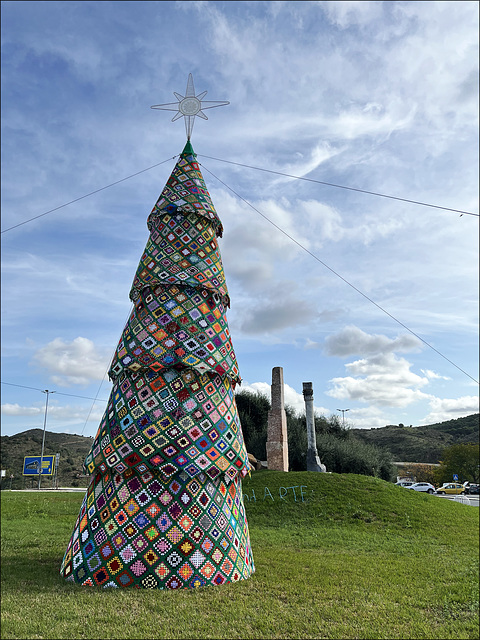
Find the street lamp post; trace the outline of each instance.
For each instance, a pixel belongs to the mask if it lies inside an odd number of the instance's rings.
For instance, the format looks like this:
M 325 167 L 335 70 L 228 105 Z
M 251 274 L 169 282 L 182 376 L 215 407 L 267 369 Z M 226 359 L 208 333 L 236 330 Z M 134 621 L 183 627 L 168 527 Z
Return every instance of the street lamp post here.
M 40 490 L 41 486 L 41 479 L 43 467 L 43 461 L 44 449 L 45 437 L 47 417 L 48 403 L 49 394 L 55 393 L 55 391 L 44 390 L 43 392 L 46 394 L 46 401 L 44 418 L 43 435 L 42 442 L 41 457 L 39 473 L 38 490 Z
M 337 409 L 337 411 L 342 412 L 343 422 L 343 428 L 345 428 L 345 412 L 349 411 L 349 409 Z

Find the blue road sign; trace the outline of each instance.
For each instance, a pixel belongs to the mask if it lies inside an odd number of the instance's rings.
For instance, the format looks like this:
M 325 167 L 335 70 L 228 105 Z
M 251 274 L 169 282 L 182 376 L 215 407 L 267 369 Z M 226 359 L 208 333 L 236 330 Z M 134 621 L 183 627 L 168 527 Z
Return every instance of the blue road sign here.
M 459 479 L 458 474 L 453 474 L 453 479 L 454 481 L 458 481 Z
M 55 456 L 43 456 L 43 458 L 40 456 L 25 456 L 24 459 L 23 474 L 24 476 L 37 475 L 53 475 Z M 40 471 L 40 466 L 42 467 L 41 472 Z

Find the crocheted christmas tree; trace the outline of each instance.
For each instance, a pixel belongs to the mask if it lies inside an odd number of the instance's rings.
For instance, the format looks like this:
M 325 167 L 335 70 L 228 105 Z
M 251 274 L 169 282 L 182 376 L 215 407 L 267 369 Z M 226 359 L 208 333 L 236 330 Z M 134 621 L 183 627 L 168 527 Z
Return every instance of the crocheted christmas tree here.
M 92 476 L 60 569 L 64 578 L 82 585 L 171 589 L 223 584 L 248 578 L 255 571 L 242 495 L 241 480 L 250 470 L 234 396 L 234 386 L 241 381 L 226 317 L 229 299 L 217 238 L 222 236 L 222 226 L 212 202 L 189 140 L 147 221 L 150 235 L 129 292 L 134 308 L 124 328 L 108 373 L 113 383 L 107 408 L 84 466 Z

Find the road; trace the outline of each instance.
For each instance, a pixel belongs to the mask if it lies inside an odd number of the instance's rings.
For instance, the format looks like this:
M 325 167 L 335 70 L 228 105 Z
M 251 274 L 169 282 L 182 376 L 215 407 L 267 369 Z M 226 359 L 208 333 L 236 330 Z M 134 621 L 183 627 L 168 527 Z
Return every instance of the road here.
M 462 503 L 463 504 L 469 504 L 470 506 L 474 506 L 479 507 L 479 495 L 439 495 L 435 493 L 436 497 L 453 501 Z

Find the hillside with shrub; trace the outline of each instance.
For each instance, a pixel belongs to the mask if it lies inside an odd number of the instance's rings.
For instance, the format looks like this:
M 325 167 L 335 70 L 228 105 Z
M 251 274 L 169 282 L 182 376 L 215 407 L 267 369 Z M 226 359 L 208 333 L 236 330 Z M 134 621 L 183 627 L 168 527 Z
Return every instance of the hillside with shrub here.
M 468 416 L 431 425 L 418 427 L 399 425 L 389 425 L 381 428 L 369 429 L 350 429 L 350 435 L 360 442 L 380 447 L 388 451 L 395 461 L 437 463 L 441 460 L 443 451 L 448 447 L 459 444 L 479 444 L 479 413 Z
M 390 453 L 374 444 L 362 443 L 352 437 L 351 432 L 343 426 L 338 416 L 333 415 L 328 418 L 324 416 L 315 416 L 315 425 L 317 446 L 321 461 L 329 471 L 337 473 L 353 473 L 380 477 L 385 480 L 392 480 L 395 476 L 396 471 L 392 463 L 393 459 Z M 260 460 L 266 460 L 266 449 L 268 417 L 271 402 L 264 394 L 241 391 L 235 395 L 247 450 Z M 306 471 L 307 437 L 305 415 L 296 413 L 290 406 L 286 405 L 289 459 L 289 471 Z
M 86 437 L 65 433 L 57 433 L 46 431 L 45 437 L 44 456 L 54 456 L 59 452 L 60 460 L 58 471 L 58 486 L 81 487 L 86 487 L 89 479 L 83 475 L 83 462 L 93 442 L 93 438 Z M 38 484 L 38 476 L 22 477 L 24 456 L 41 456 L 43 429 L 34 429 L 10 436 L 1 436 L 1 468 L 6 471 L 6 477 L 2 479 L 2 488 L 10 488 L 14 489 L 29 488 Z M 52 486 L 52 476 L 42 476 L 42 486 L 47 488 Z M 14 478 L 11 482 L 10 477 L 13 473 Z
M 436 464 L 441 460 L 443 452 L 454 445 L 479 444 L 479 413 L 469 416 L 421 427 L 407 427 L 402 424 L 372 429 L 355 429 L 344 427 L 339 415 L 315 416 L 316 439 L 319 456 L 329 471 L 340 473 L 353 473 L 376 476 L 386 479 L 393 479 L 398 473 L 392 462 L 403 461 Z M 266 460 L 266 450 L 268 415 L 270 401 L 264 394 L 241 391 L 235 395 L 248 451 L 261 460 Z M 288 404 L 285 408 L 287 420 L 290 471 L 306 471 L 306 460 L 307 440 L 305 415 L 296 413 Z
M 479 434 L 479 413 L 467 417 L 422 427 L 410 427 L 391 425 L 381 428 L 364 430 L 345 428 L 338 416 L 315 416 L 315 424 L 318 450 L 321 460 L 329 471 L 337 473 L 352 473 L 379 477 L 385 480 L 394 480 L 397 472 L 392 461 L 402 461 L 438 463 L 445 449 L 458 444 L 478 444 Z M 58 486 L 87 487 L 88 477 L 83 476 L 83 462 L 93 442 L 92 438 L 65 433 L 55 433 L 46 431 L 44 455 L 49 456 L 59 453 Z M 2 488 L 22 489 L 37 485 L 38 479 L 35 475 L 27 478 L 22 476 L 24 456 L 40 456 L 43 430 L 33 429 L 15 435 L 1 437 L 1 468 L 6 470 L 6 477 L 2 479 Z M 266 460 L 266 450 L 268 415 L 270 401 L 265 395 L 243 391 L 235 395 L 247 449 L 259 460 Z M 306 471 L 307 434 L 304 414 L 298 414 L 290 407 L 286 405 L 290 471 Z M 42 476 L 42 487 L 52 487 L 52 477 Z

